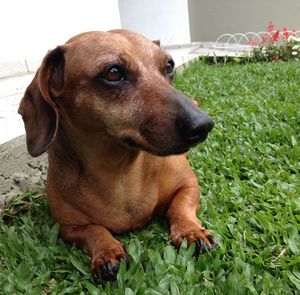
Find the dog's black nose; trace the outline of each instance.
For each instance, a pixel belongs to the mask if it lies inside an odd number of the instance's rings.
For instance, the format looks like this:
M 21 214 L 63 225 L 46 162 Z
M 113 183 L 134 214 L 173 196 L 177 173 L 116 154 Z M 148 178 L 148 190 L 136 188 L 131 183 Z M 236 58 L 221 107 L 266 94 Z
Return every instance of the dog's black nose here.
M 196 110 L 198 111 L 191 113 L 193 114 L 186 114 L 179 119 L 177 121 L 177 127 L 179 132 L 183 138 L 187 143 L 192 145 L 193 144 L 204 141 L 207 137 L 208 133 L 213 129 L 214 123 L 213 121 L 207 114 L 200 110 Z

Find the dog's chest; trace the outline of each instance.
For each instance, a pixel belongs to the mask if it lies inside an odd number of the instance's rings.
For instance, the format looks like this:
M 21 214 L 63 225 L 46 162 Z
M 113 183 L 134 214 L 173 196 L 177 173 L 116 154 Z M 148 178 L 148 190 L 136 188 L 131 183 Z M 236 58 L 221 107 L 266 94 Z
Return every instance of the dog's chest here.
M 119 177 L 115 177 L 115 181 L 99 180 L 96 185 L 87 185 L 86 181 L 82 182 L 81 191 L 85 197 L 79 197 L 76 199 L 78 207 L 87 215 L 92 222 L 101 225 L 110 230 L 118 233 L 137 228 L 143 227 L 153 216 L 158 200 L 159 196 L 158 175 L 152 173 L 142 178 L 140 174 L 127 174 Z
M 124 169 L 119 169 L 112 172 L 98 169 L 91 169 L 91 173 L 86 173 L 81 175 L 74 185 L 70 186 L 68 190 L 68 194 L 73 196 L 67 201 L 73 207 L 85 215 L 90 222 L 100 225 L 114 232 L 119 233 L 144 226 L 153 216 L 158 203 L 160 191 L 160 181 L 162 162 L 160 158 L 156 161 L 146 158 L 142 158 L 134 162 L 134 164 Z
M 150 220 L 153 215 L 156 203 L 157 196 L 152 192 L 144 194 L 146 193 L 140 195 L 136 194 L 127 195 L 127 198 L 119 198 L 114 200 L 110 202 L 97 202 L 98 206 L 94 203 L 96 205 L 93 209 L 94 212 L 93 217 L 93 221 L 105 227 L 114 232 L 120 233 L 125 231 L 143 227 Z
M 114 214 L 120 220 L 115 222 L 122 226 L 126 227 L 125 231 L 129 229 L 139 228 L 145 225 L 153 216 L 154 211 L 157 203 L 158 195 L 159 191 L 157 186 L 150 185 L 146 184 L 138 186 L 131 186 L 125 182 L 123 189 L 121 194 L 120 191 L 116 197 L 115 202 L 112 206 L 111 210 L 115 212 Z

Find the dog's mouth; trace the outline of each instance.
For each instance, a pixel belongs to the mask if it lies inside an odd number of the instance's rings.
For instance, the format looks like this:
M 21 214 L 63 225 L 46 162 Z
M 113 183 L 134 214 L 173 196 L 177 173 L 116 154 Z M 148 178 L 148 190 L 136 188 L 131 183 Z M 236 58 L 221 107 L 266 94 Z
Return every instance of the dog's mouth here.
M 151 152 L 154 154 L 158 156 L 167 157 L 165 156 L 178 155 L 183 154 L 188 152 L 189 148 L 183 147 L 182 147 L 175 149 L 171 150 L 167 150 L 163 151 L 163 150 L 155 152 Z
M 155 155 L 165 157 L 163 156 L 177 155 L 185 153 L 187 153 L 190 147 L 190 145 L 188 146 L 184 145 L 180 145 L 169 149 L 156 149 L 152 146 L 148 144 L 142 144 L 135 140 L 130 137 L 126 137 L 122 139 L 122 142 L 128 147 L 133 149 L 137 149 L 145 151 Z
M 204 134 L 206 135 L 197 135 L 187 138 L 187 141 L 190 147 L 196 146 L 198 144 L 203 142 L 207 139 L 208 135 L 209 134 Z
M 122 142 L 127 146 L 131 148 L 138 148 L 142 149 L 142 146 L 136 142 L 136 141 L 129 137 L 126 137 L 122 139 Z

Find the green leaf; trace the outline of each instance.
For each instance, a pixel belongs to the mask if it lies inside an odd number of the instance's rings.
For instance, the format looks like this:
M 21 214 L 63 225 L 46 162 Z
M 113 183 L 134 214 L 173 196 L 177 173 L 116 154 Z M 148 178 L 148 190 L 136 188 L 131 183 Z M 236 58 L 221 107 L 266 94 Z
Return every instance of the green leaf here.
M 291 251 L 296 255 L 300 254 L 299 253 L 299 246 L 298 248 L 297 242 L 299 242 L 298 239 L 296 240 L 293 238 L 289 238 L 288 241 L 288 245 Z
M 164 292 L 168 290 L 169 290 L 170 282 L 170 277 L 171 276 L 167 275 L 162 278 L 160 280 L 158 284 L 158 290 Z
M 185 280 L 190 284 L 194 282 L 196 279 L 197 281 L 197 274 L 195 272 L 195 264 L 193 260 L 187 262 L 187 266 L 186 271 L 184 275 L 184 280 Z
M 291 142 L 293 147 L 297 145 L 297 141 L 294 135 L 292 135 L 291 138 Z
M 192 259 L 193 256 L 195 252 L 196 246 L 195 242 L 194 244 L 193 242 L 184 254 L 185 258 L 188 260 Z
M 146 289 L 145 294 L 146 295 L 164 295 L 166 294 L 156 291 L 155 289 L 149 288 L 150 289 Z
M 84 283 L 84 284 L 88 291 L 90 295 L 97 295 L 102 294 L 100 290 L 93 284 L 87 281 L 85 282 Z
M 126 269 L 126 265 L 124 260 L 121 260 L 119 267 L 119 270 L 117 276 L 117 283 L 119 288 L 123 290 L 124 290 L 125 285 Z
M 184 256 L 185 252 L 186 254 L 187 248 L 187 241 L 185 238 L 182 242 L 182 243 L 179 249 L 179 255 Z
M 176 255 L 174 247 L 170 246 L 166 246 L 164 250 L 164 258 L 165 262 L 172 264 L 174 264 L 176 260 Z
M 135 293 L 131 290 L 133 289 L 128 288 L 125 288 L 125 295 L 134 295 Z
M 289 271 L 286 272 L 289 279 L 295 286 L 297 289 L 298 290 L 300 291 L 300 279 L 295 276 L 294 274 Z
M 175 280 L 173 279 L 171 279 L 170 283 L 170 287 L 171 295 L 180 295 L 180 292 Z
M 56 244 L 58 238 L 59 228 L 59 224 L 55 223 L 57 224 L 54 224 L 50 231 L 49 236 L 49 241 L 51 245 Z
M 78 259 L 73 256 L 71 255 L 70 254 L 69 259 L 70 261 L 73 266 L 80 272 L 85 275 L 87 275 L 87 272 L 81 262 L 77 260 Z

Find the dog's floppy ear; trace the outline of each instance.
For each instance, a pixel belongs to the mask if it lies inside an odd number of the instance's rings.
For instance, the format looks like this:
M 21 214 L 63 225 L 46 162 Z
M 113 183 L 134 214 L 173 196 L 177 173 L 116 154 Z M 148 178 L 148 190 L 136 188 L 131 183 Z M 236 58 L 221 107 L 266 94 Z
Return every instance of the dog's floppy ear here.
M 49 52 L 45 57 L 42 64 L 31 83 L 28 87 L 20 103 L 20 106 L 18 111 L 22 116 L 25 125 L 26 133 L 27 148 L 30 155 L 36 157 L 44 153 L 54 138 L 58 127 L 59 114 L 54 101 L 62 92 L 64 87 L 64 66 L 65 62 L 64 55 L 64 51 L 63 47 L 57 47 L 57 48 Z

